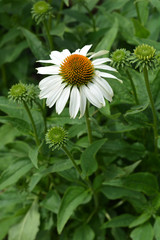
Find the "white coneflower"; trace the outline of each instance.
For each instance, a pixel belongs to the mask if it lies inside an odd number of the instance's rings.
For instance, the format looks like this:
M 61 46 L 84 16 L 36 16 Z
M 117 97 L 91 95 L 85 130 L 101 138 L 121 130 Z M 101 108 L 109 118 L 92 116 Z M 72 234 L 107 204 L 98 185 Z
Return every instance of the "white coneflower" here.
M 105 63 L 111 61 L 109 58 L 102 58 L 96 59 L 92 61 L 91 59 L 105 54 L 108 52 L 106 50 L 102 50 L 96 53 L 92 53 L 90 57 L 86 56 L 88 52 L 92 45 L 87 45 L 80 49 L 77 50 L 71 54 L 69 50 L 66 49 L 61 52 L 56 51 L 52 51 L 50 55 L 51 60 L 40 60 L 39 62 L 45 63 L 49 63 L 54 64 L 50 66 L 42 67 L 37 68 L 39 74 L 45 74 L 49 76 L 40 81 L 39 85 L 40 89 L 40 99 L 47 98 L 46 104 L 51 108 L 56 103 L 56 111 L 59 115 L 62 112 L 69 98 L 69 112 L 71 117 L 75 118 L 80 109 L 80 118 L 84 115 L 86 107 L 86 101 L 87 99 L 90 103 L 99 108 L 105 106 L 105 99 L 112 102 L 113 93 L 112 89 L 108 83 L 104 78 L 111 78 L 118 79 L 113 75 L 97 69 L 112 71 L 117 71 L 111 67 L 104 64 Z

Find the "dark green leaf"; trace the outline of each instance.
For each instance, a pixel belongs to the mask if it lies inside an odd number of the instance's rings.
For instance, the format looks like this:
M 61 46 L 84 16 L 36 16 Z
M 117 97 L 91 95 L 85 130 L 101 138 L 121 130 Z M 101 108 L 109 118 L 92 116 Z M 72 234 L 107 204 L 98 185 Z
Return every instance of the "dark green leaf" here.
M 93 240 L 95 236 L 94 232 L 90 226 L 88 225 L 83 225 L 81 226 L 75 230 L 73 238 L 73 240 L 85 240 L 83 239 L 88 240 Z
M 98 166 L 95 156 L 98 151 L 106 141 L 106 139 L 101 139 L 103 140 L 99 140 L 90 145 L 82 154 L 81 157 L 81 162 L 82 172 L 84 176 L 89 176 L 96 171 Z
M 57 225 L 58 234 L 59 233 L 61 233 L 65 225 L 75 209 L 81 204 L 82 204 L 89 200 L 90 196 L 90 195 L 89 191 L 82 187 L 78 186 L 74 186 L 67 189 L 62 200 L 58 214 Z
M 152 225 L 150 223 L 146 223 L 146 224 L 139 226 L 141 227 L 136 228 L 132 231 L 130 237 L 131 235 L 132 240 L 153 240 L 154 235 Z

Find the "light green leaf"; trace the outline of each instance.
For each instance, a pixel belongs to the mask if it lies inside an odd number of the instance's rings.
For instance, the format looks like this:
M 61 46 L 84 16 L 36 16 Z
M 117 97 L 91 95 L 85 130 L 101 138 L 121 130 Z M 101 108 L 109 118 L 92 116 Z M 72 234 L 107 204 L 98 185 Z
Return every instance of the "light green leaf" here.
M 130 237 L 131 235 L 132 240 L 153 240 L 154 234 L 152 226 L 150 223 L 146 223 L 146 224 L 139 226 L 141 227 L 136 228 L 132 231 Z
M 132 19 L 134 26 L 135 32 L 135 36 L 141 38 L 147 38 L 150 34 L 150 32 L 142 25 L 141 24 L 137 19 Z
M 5 171 L 0 180 L 0 190 L 1 190 L 15 183 L 31 169 L 33 165 L 27 161 L 23 160 L 24 161 L 20 161 L 13 164 Z
M 83 239 L 88 240 L 93 240 L 95 236 L 94 232 L 89 225 L 83 225 L 81 226 L 75 230 L 73 238 L 73 240 L 85 240 Z
M 4 240 L 4 237 L 7 235 L 9 228 L 19 220 L 19 217 L 17 216 L 11 216 L 6 218 L 5 218 L 1 220 L 0 221 L 0 227 L 1 225 L 0 232 L 0 240 Z
M 121 227 L 125 227 L 129 226 L 129 224 L 136 218 L 132 215 L 128 214 L 123 214 L 119 216 L 117 216 L 113 218 L 109 221 L 107 222 L 102 225 L 102 228 L 106 228 Z
M 63 0 L 67 7 L 69 7 L 69 0 Z
M 78 186 L 75 186 L 68 188 L 64 195 L 63 199 L 62 200 L 58 214 L 57 223 L 57 229 L 59 234 L 61 233 L 65 225 L 75 209 L 81 204 L 85 203 L 86 202 L 90 199 L 90 195 L 89 191 L 82 187 Z
M 38 211 L 38 206 L 37 202 L 33 202 L 33 203 L 31 207 L 25 216 L 20 223 L 17 224 L 12 227 L 9 232 L 9 240 L 35 240 L 35 238 L 39 229 L 40 219 L 40 215 Z
M 156 219 L 154 225 L 154 235 L 156 240 L 160 240 L 160 216 L 156 216 Z
M 148 211 L 149 212 L 145 212 L 143 213 L 139 216 L 131 223 L 129 227 L 131 227 L 129 228 L 135 227 L 139 225 L 144 223 L 151 217 L 152 213 Z
M 65 30 L 65 25 L 62 21 L 62 23 L 60 23 L 53 28 L 50 32 L 51 35 L 59 36 L 59 37 L 63 38 L 63 37 Z
M 98 151 L 106 141 L 106 139 L 101 139 L 103 140 L 99 140 L 90 145 L 82 154 L 81 156 L 81 160 L 82 174 L 85 176 L 89 176 L 96 171 L 98 166 L 95 156 Z

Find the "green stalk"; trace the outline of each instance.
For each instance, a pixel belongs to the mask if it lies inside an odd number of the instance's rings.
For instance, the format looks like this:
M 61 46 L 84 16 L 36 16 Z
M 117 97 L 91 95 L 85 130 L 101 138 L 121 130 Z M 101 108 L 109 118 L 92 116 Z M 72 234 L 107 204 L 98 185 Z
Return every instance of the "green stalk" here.
M 135 99 L 136 104 L 139 105 L 139 101 L 137 95 L 135 86 L 132 78 L 128 70 L 127 68 L 126 73 L 127 74 L 130 81 L 133 92 Z
M 47 36 L 50 48 L 50 50 L 53 50 L 53 42 L 51 38 L 50 32 L 46 21 L 43 21 L 44 26 L 46 31 Z
M 85 182 L 90 189 L 91 189 L 93 196 L 94 200 L 94 204 L 95 206 L 93 210 L 89 216 L 86 222 L 88 223 L 96 212 L 98 207 L 98 199 L 96 194 L 92 186 L 92 184 L 89 178 L 87 176 L 84 180 L 82 177 L 82 173 L 81 170 L 77 164 L 76 163 L 73 157 L 69 151 L 64 145 L 62 148 L 62 150 L 65 152 L 68 157 L 72 162 L 74 166 L 78 172 L 83 181 L 85 181 Z
M 143 71 L 145 82 L 146 87 L 150 102 L 153 116 L 153 126 L 154 136 L 155 152 L 156 154 L 158 151 L 157 145 L 158 143 L 158 135 L 157 124 L 157 120 L 156 111 L 153 99 L 150 87 L 149 81 L 147 68 L 145 67 L 144 66 Z
M 36 127 L 31 113 L 26 102 L 24 100 L 23 102 L 24 106 L 26 110 L 26 112 L 27 112 L 31 122 L 34 133 L 35 139 L 37 146 L 41 145 L 40 144 L 37 133 Z
M 45 110 L 41 105 L 39 102 L 35 101 L 35 102 L 40 109 L 41 110 L 44 123 L 44 124 L 45 134 L 47 130 L 46 121 L 46 115 Z
M 92 134 L 90 121 L 89 116 L 88 104 L 86 104 L 86 108 L 85 115 L 86 123 L 88 135 L 88 139 L 90 144 L 92 144 Z
M 69 151 L 64 145 L 62 148 L 62 149 L 66 154 L 68 157 L 72 162 L 74 166 L 78 172 L 81 177 L 82 172 L 81 174 L 81 169 L 79 167 L 76 163 L 73 157 Z

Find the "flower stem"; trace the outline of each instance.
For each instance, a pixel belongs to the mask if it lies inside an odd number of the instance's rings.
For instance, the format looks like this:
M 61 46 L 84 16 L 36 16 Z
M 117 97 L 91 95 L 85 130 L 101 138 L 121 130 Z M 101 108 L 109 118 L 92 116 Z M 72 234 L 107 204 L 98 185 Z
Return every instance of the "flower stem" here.
M 85 113 L 86 123 L 88 135 L 88 139 L 90 144 L 92 143 L 92 134 L 90 121 L 89 116 L 88 104 L 86 104 L 86 109 Z
M 27 112 L 31 122 L 34 133 L 35 139 L 37 146 L 41 145 L 40 144 L 37 133 L 36 127 L 31 113 L 26 102 L 24 100 L 23 102 L 24 106 L 26 110 L 26 112 Z
M 64 145 L 62 148 L 63 152 L 64 151 L 68 157 L 72 162 L 74 166 L 78 172 L 81 177 L 82 172 L 81 174 L 81 170 L 75 161 L 73 157 L 69 151 Z
M 47 130 L 46 121 L 46 114 L 45 110 L 41 105 L 39 102 L 35 101 L 35 102 L 40 109 L 41 110 L 44 123 L 44 128 L 45 134 Z
M 53 50 L 53 42 L 51 38 L 48 26 L 46 21 L 43 21 L 46 32 L 49 44 L 50 48 L 50 50 Z
M 155 152 L 156 154 L 158 150 L 157 146 L 158 142 L 158 135 L 157 124 L 157 120 L 156 111 L 153 99 L 150 87 L 148 76 L 148 72 L 146 67 L 144 67 L 143 70 L 144 75 L 145 83 L 149 98 L 151 106 L 153 117 L 153 124 L 154 136 Z
M 127 74 L 130 81 L 133 92 L 135 99 L 136 104 L 139 105 L 139 101 L 137 95 L 135 86 L 132 78 L 128 70 L 126 70 L 126 74 Z

